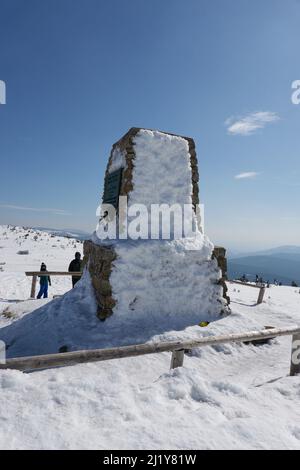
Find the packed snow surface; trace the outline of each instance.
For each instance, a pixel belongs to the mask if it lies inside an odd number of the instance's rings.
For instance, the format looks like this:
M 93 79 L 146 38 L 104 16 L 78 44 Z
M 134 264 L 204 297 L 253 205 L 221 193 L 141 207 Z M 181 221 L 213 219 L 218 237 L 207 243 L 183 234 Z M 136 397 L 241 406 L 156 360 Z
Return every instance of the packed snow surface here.
M 184 357 L 184 368 L 169 371 L 171 354 L 166 353 L 49 370 L 27 374 L 16 371 L 0 370 L 0 449 L 233 449 L 300 449 L 300 377 L 289 377 L 291 337 L 282 337 L 261 346 L 232 344 L 196 349 Z M 67 300 L 75 295 L 78 302 L 84 301 L 89 284 L 83 280 L 72 294 L 68 293 L 63 297 L 64 307 L 57 309 L 58 300 L 27 301 L 30 287 L 24 275 L 24 270 L 33 269 L 43 260 L 52 269 L 65 269 L 73 255 L 73 240 L 61 240 L 53 254 L 52 262 L 48 256 L 51 243 L 46 235 L 33 242 L 34 250 L 24 242 L 20 248 L 18 238 L 13 231 L 1 228 L 0 243 L 1 262 L 7 262 L 1 273 L 0 338 L 7 326 L 20 324 L 34 312 L 42 322 L 39 311 L 53 318 L 52 326 L 62 320 L 62 311 L 69 318 L 68 308 L 72 309 L 76 304 Z M 261 329 L 265 326 L 281 327 L 300 324 L 300 289 L 272 286 L 267 291 L 264 304 L 256 306 L 257 292 L 254 288 L 230 285 L 229 290 L 232 300 L 232 315 L 204 328 L 182 325 L 182 329 L 164 330 L 164 325 L 152 331 L 139 332 L 140 338 L 146 340 L 184 339 Z M 72 337 L 70 330 L 78 327 L 71 322 L 57 327 L 58 337 L 56 344 L 49 344 L 53 349 L 72 338 L 73 344 L 82 339 Z M 83 331 L 84 341 L 90 340 L 93 348 L 98 341 L 94 336 L 94 320 L 90 314 L 91 329 Z M 30 350 L 30 333 L 24 330 L 24 341 L 17 351 L 21 355 Z M 70 282 L 58 277 L 58 285 L 52 288 L 51 295 L 69 288 Z M 114 332 L 118 338 L 126 337 L 126 323 L 123 328 Z M 26 259 L 15 253 L 26 248 L 30 253 Z M 78 317 L 78 325 L 86 323 L 86 318 Z M 47 304 L 47 310 L 41 308 L 41 304 Z M 92 306 L 87 304 L 87 313 Z

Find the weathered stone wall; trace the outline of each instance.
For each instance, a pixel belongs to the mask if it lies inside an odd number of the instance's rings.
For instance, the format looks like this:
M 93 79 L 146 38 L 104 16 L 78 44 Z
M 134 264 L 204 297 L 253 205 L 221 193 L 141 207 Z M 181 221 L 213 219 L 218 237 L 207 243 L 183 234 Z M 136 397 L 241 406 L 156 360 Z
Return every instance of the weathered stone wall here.
M 123 172 L 121 185 L 120 192 L 120 196 L 127 196 L 133 189 L 132 176 L 133 172 L 135 155 L 134 150 L 133 139 L 139 131 L 139 128 L 131 128 L 120 140 L 113 145 L 110 156 L 107 166 L 106 171 L 106 177 L 112 162 L 114 151 L 117 149 L 123 153 L 125 157 L 126 165 Z
M 85 241 L 83 246 L 84 256 L 84 264 L 89 271 L 94 289 L 98 306 L 97 315 L 99 319 L 103 321 L 107 318 L 112 315 L 114 306 L 116 305 L 116 301 L 113 299 L 110 281 L 110 275 L 112 270 L 113 262 L 116 258 L 116 254 L 113 247 L 106 247 L 97 245 L 90 241 Z
M 230 305 L 230 298 L 227 294 L 228 290 L 228 288 L 226 284 L 227 276 L 227 266 L 226 249 L 222 247 L 215 247 L 214 249 L 212 258 L 217 260 L 218 265 L 222 272 L 222 277 L 219 282 L 219 284 L 223 286 L 223 296 Z
M 184 137 L 188 142 L 189 146 L 189 151 L 191 158 L 192 181 L 193 192 L 192 195 L 192 202 L 194 209 L 196 211 L 196 207 L 199 203 L 199 184 L 198 186 L 199 178 L 198 164 L 194 140 L 190 138 Z

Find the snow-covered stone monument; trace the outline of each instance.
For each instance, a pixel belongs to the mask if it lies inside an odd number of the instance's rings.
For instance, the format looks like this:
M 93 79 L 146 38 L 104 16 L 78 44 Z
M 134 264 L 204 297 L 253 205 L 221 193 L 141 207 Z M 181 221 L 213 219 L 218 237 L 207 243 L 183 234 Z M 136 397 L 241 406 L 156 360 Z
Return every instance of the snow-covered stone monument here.
M 37 355 L 95 348 L 106 348 L 143 343 L 150 340 L 161 341 L 177 340 L 195 333 L 185 330 L 202 322 L 216 321 L 229 313 L 224 280 L 226 269 L 225 249 L 216 249 L 204 234 L 198 207 L 198 172 L 195 146 L 192 139 L 155 131 L 133 128 L 113 146 L 106 172 L 102 203 L 99 209 L 99 223 L 92 239 L 84 244 L 84 260 L 86 265 L 81 280 L 66 294 L 38 308 L 14 322 L 1 329 L 0 340 L 5 342 L 7 358 Z
M 189 138 L 153 130 L 133 128 L 113 146 L 106 170 L 99 225 L 92 238 L 84 244 L 84 260 L 90 275 L 98 306 L 97 314 L 100 320 L 107 320 L 111 315 L 138 320 L 142 317 L 157 319 L 181 316 L 195 324 L 195 320 L 204 321 L 213 321 L 229 313 L 228 302 L 225 292 L 225 252 L 219 249 L 217 255 L 212 244 L 204 234 L 199 210 L 198 167 L 194 140 Z

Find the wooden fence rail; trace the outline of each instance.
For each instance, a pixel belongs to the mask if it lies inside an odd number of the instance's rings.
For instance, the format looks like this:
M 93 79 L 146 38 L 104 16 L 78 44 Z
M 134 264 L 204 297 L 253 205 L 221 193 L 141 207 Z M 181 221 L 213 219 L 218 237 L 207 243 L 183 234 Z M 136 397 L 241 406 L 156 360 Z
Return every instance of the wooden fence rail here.
M 32 277 L 31 293 L 30 294 L 31 299 L 35 299 L 36 288 L 37 278 L 39 276 L 73 276 L 80 277 L 82 276 L 82 272 L 68 272 L 48 271 L 35 271 L 31 272 L 25 272 L 26 277 Z
M 150 343 L 106 349 L 86 350 L 56 354 L 8 359 L 5 364 L 0 365 L 0 369 L 14 369 L 24 371 L 28 371 L 48 368 L 53 367 L 61 367 L 74 365 L 84 363 L 96 362 L 166 352 L 172 352 L 171 368 L 182 367 L 184 358 L 184 350 L 219 344 L 223 344 L 235 342 L 249 342 L 264 339 L 268 339 L 281 336 L 293 335 L 292 348 L 292 354 L 290 374 L 295 375 L 300 373 L 300 327 L 289 327 L 285 328 L 276 328 L 268 330 L 257 331 L 219 336 L 204 337 L 197 340 L 178 341 L 155 343 Z
M 232 284 L 236 284 L 249 287 L 255 288 L 259 289 L 259 293 L 257 301 L 257 305 L 262 304 L 263 302 L 264 297 L 266 289 L 267 288 L 263 285 L 256 285 L 240 281 L 232 280 L 230 280 L 226 281 Z

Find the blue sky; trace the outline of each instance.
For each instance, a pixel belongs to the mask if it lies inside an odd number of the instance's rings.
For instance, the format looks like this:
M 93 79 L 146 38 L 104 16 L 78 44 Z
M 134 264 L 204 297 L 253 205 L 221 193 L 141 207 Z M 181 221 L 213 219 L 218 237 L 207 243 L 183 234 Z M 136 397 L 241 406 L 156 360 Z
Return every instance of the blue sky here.
M 300 168 L 299 139 L 300 107 L 291 103 L 292 82 L 300 78 L 300 2 L 296 0 L 112 0 L 0 0 L 0 80 L 5 81 L 7 89 L 6 105 L 0 105 L 0 156 L 1 160 L 0 223 L 7 223 L 93 230 L 96 222 L 95 210 L 100 199 L 104 172 L 111 146 L 132 126 L 154 128 L 190 136 L 196 140 L 200 172 L 200 195 L 206 211 L 206 231 L 214 242 L 237 249 L 255 249 L 287 244 L 300 244 L 300 218 L 299 214 Z

